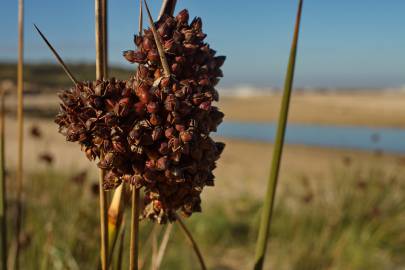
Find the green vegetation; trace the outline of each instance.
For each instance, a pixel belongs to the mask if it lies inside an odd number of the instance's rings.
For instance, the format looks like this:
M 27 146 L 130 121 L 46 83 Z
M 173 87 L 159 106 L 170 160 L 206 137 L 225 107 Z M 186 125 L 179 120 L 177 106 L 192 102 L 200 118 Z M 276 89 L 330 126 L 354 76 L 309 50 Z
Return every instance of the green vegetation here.
M 67 87 L 72 85 L 72 83 L 59 65 L 47 63 L 40 63 L 36 64 L 24 64 L 24 80 L 31 84 L 53 88 Z M 95 65 L 88 63 L 68 63 L 67 65 L 74 75 L 79 81 L 88 80 L 93 80 L 95 77 Z M 17 71 L 16 64 L 10 63 L 0 63 L 0 81 L 2 80 L 9 79 L 16 82 Z M 119 79 L 126 79 L 135 72 L 127 69 L 112 66 L 110 69 L 110 77 L 115 77 Z
M 368 177 L 363 177 L 365 169 L 349 169 L 352 171 L 340 171 L 336 173 L 336 181 L 328 183 L 297 179 L 296 185 L 284 187 L 277 200 L 271 232 L 272 238 L 268 252 L 271 259 L 265 269 L 271 265 L 275 269 L 315 270 L 320 269 L 402 269 L 405 265 L 405 215 L 403 211 L 405 207 L 405 180 L 403 176 L 385 175 L 376 169 L 368 170 Z M 26 212 L 22 247 L 22 269 L 92 269 L 98 262 L 99 235 L 98 216 L 93 213 L 97 211 L 98 196 L 92 192 L 92 183 L 89 178 L 83 182 L 71 180 L 72 175 L 53 171 L 30 174 L 26 189 Z M 247 269 L 251 266 L 259 219 L 260 202 L 244 196 L 236 201 L 225 201 L 221 204 L 205 203 L 202 216 L 197 214 L 186 221 L 201 247 L 203 254 L 206 258 L 209 269 Z M 167 252 L 162 264 L 162 269 L 197 269 L 197 259 L 180 230 L 176 225 Z M 144 243 L 151 228 L 150 222 L 141 222 L 141 258 L 150 248 L 150 243 L 145 247 Z M 13 208 L 15 199 L 9 197 L 9 204 Z M 129 208 L 126 215 L 126 224 L 129 224 Z M 129 227 L 126 231 L 127 244 L 129 240 Z M 124 258 L 128 258 L 128 250 L 124 250 Z M 125 261 L 123 270 L 128 268 Z

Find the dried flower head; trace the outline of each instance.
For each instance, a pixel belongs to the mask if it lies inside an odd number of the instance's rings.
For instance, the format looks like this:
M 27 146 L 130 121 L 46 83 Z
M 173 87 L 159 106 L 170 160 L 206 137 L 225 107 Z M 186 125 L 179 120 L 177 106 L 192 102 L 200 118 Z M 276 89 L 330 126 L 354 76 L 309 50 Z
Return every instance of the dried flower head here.
M 67 140 L 79 142 L 87 157 L 91 160 L 102 157 L 97 166 L 105 170 L 104 189 L 114 188 L 123 181 L 144 189 L 144 203 L 143 216 L 162 223 L 175 220 L 174 212 L 180 210 L 186 217 L 202 209 L 200 195 L 204 187 L 213 185 L 215 164 L 224 148 L 224 144 L 213 140 L 209 135 L 216 130 L 224 115 L 212 103 L 218 100 L 218 93 L 214 88 L 222 74 L 221 67 L 225 60 L 224 56 L 215 56 L 215 52 L 204 41 L 205 35 L 202 31 L 202 19 L 196 18 L 189 24 L 187 10 L 183 10 L 175 17 L 163 16 L 155 25 L 165 51 L 165 56 L 169 65 L 171 76 L 165 76 L 152 31 L 148 29 L 144 31 L 144 35 L 134 37 L 137 51 L 125 51 L 124 56 L 128 61 L 139 64 L 136 74 L 126 82 L 114 80 L 80 83 L 71 89 L 61 93 L 61 111 L 56 120 L 60 127 L 60 132 L 66 136 Z

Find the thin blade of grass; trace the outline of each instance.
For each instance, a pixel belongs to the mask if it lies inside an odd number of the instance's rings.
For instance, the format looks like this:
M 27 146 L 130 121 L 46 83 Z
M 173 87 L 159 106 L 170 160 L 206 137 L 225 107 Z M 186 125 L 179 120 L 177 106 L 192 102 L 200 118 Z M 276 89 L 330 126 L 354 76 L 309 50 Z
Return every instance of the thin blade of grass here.
M 151 270 L 157 270 L 156 265 L 156 261 L 158 249 L 157 237 L 158 238 L 157 232 L 155 229 L 152 233 L 152 248 L 151 265 Z
M 20 245 L 19 237 L 21 232 L 22 222 L 22 216 L 23 208 L 22 204 L 23 182 L 23 155 L 24 139 L 24 135 L 23 128 L 24 130 L 23 91 L 24 86 L 23 83 L 23 77 L 24 55 L 24 0 L 19 0 L 18 5 L 18 58 L 17 79 L 18 105 L 17 111 L 18 133 L 18 145 L 16 178 L 17 190 L 17 197 L 16 230 L 15 239 L 16 243 L 15 258 L 14 262 L 15 266 L 15 269 L 19 269 Z
M 182 230 L 182 231 L 188 240 L 192 247 L 194 251 L 198 258 L 201 268 L 201 269 L 206 270 L 206 265 L 201 252 L 197 244 L 197 243 L 191 233 L 186 226 L 180 217 L 181 216 L 176 215 L 177 221 L 177 222 Z
M 139 263 L 139 269 L 143 269 L 143 267 L 151 251 L 152 250 L 148 247 L 151 245 L 153 234 L 158 230 L 160 226 L 158 224 L 154 223 L 145 241 L 144 241 L 142 246 L 143 250 L 143 258 L 140 258 Z
M 2 89 L 0 89 L 0 197 L 1 195 L 0 202 L 0 224 L 1 228 L 0 234 L 1 232 L 0 247 L 0 256 L 2 268 L 3 269 L 7 270 L 7 258 L 8 254 L 7 243 L 7 219 L 6 190 L 5 167 L 5 111 L 4 107 L 5 101 L 4 102 L 5 96 L 5 91 Z
M 139 248 L 139 198 L 140 194 L 139 193 L 139 189 L 135 188 L 135 186 L 132 187 L 131 210 L 131 225 L 130 248 L 130 265 L 129 269 L 132 270 L 138 270 Z
M 164 257 L 168 243 L 170 239 L 171 231 L 172 233 L 173 224 L 168 224 L 168 225 L 163 236 L 159 249 L 157 254 L 155 267 L 156 269 L 156 270 L 160 269 L 160 267 Z
M 77 84 L 78 82 L 66 65 L 60 56 L 48 40 L 45 36 L 35 24 L 34 25 L 34 26 L 37 31 L 48 47 L 52 52 L 63 69 L 67 75 L 74 84 Z
M 95 29 L 96 51 L 96 79 L 99 80 L 106 79 L 106 75 L 107 65 L 105 54 L 107 45 L 104 37 L 106 29 L 103 28 L 106 23 L 106 18 L 105 16 L 106 12 L 102 9 L 106 7 L 107 3 L 101 3 L 107 0 L 95 0 Z M 108 213 L 107 195 L 103 188 L 103 184 L 105 173 L 104 169 L 99 169 L 99 193 L 100 215 L 100 221 L 101 241 L 100 246 L 101 266 L 102 270 L 107 270 L 109 265 L 108 260 L 109 258 L 108 253 L 109 249 L 108 238 L 108 218 L 107 211 Z M 100 159 L 103 159 L 103 154 L 101 151 L 100 155 Z
M 286 76 L 284 90 L 278 124 L 273 153 L 273 158 L 269 177 L 267 190 L 263 207 L 256 249 L 254 270 L 259 270 L 263 269 L 265 255 L 267 248 L 268 238 L 274 205 L 274 201 L 278 179 L 280 165 L 283 149 L 289 107 L 290 99 L 293 83 L 296 59 L 298 40 L 302 9 L 303 4 L 303 0 L 300 0 L 299 3 L 293 39 Z
M 125 226 L 124 222 L 121 226 L 120 235 L 118 242 L 118 252 L 117 256 L 116 267 L 115 269 L 120 270 L 122 270 L 123 257 L 124 249 L 125 230 Z
M 169 77 L 171 73 L 170 70 L 165 54 L 159 35 L 156 29 L 146 0 L 144 0 L 146 10 L 147 10 L 148 17 L 150 25 L 155 41 L 156 45 L 157 45 L 158 51 L 162 65 L 164 72 L 165 76 L 168 77 Z

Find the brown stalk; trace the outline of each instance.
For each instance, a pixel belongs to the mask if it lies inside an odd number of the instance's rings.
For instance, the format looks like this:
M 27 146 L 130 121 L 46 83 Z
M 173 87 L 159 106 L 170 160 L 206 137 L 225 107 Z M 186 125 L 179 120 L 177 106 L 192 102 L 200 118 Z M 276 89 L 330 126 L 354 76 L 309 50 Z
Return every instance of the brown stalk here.
M 107 4 L 106 1 L 108 0 L 95 0 L 95 29 L 96 51 L 96 79 L 99 80 L 106 79 L 107 62 L 106 61 L 106 30 L 105 26 L 106 24 L 106 11 L 105 9 Z M 107 270 L 109 265 L 108 260 L 109 259 L 108 252 L 108 208 L 106 196 L 107 195 L 103 188 L 103 183 L 105 174 L 104 170 L 100 169 L 99 172 L 99 192 L 100 214 L 101 247 L 100 251 L 101 255 L 101 266 L 102 270 Z M 103 154 L 101 151 L 100 155 L 100 159 L 103 159 Z M 104 5 L 103 5 L 102 1 L 105 1 Z
M 180 227 L 191 245 L 195 252 L 198 258 L 201 268 L 201 269 L 206 270 L 207 268 L 200 250 L 197 244 L 197 243 L 188 229 L 180 217 L 176 214 L 178 225 L 179 223 Z
M 160 58 L 164 72 L 165 77 L 169 77 L 171 73 L 170 70 L 165 54 L 159 35 L 157 32 L 148 6 L 146 0 L 144 0 L 145 5 L 147 12 L 150 25 L 158 50 Z
M 174 12 L 177 0 L 163 0 L 163 1 L 160 12 L 158 18 L 158 20 L 165 14 L 172 16 Z
M 130 248 L 130 264 L 129 269 L 132 270 L 138 270 L 139 248 L 139 198 L 140 194 L 139 193 L 139 189 L 135 188 L 135 186 L 132 187 L 131 210 L 131 225 Z
M 142 35 L 143 25 L 143 12 L 142 1 L 144 0 L 140 0 L 139 11 L 139 19 L 138 24 L 139 30 L 138 32 L 140 37 Z
M 24 54 L 24 0 L 19 0 L 18 5 L 18 57 L 17 80 L 18 104 L 17 114 L 18 130 L 18 142 L 17 165 L 16 177 L 17 191 L 17 204 L 16 227 L 16 235 L 15 268 L 19 270 L 20 241 L 19 240 L 22 224 L 22 204 L 23 182 L 23 149 L 24 137 L 23 130 L 24 126 L 23 99 L 23 76 Z
M 1 232 L 0 247 L 0 256 L 2 269 L 7 270 L 7 258 L 8 254 L 7 249 L 7 209 L 6 190 L 5 167 L 5 112 L 4 108 L 5 90 L 0 89 L 0 182 L 0 194 L 1 198 L 0 203 L 0 225 L 1 229 L 0 234 Z
M 107 0 L 102 0 L 101 6 L 103 20 L 102 21 L 102 27 L 103 47 L 103 52 L 104 60 L 103 69 L 103 73 L 105 78 L 108 78 L 108 31 L 107 27 L 108 23 L 108 5 Z
M 34 24 L 34 26 L 41 37 L 47 45 L 48 47 L 52 52 L 59 63 L 60 64 L 67 75 L 74 84 L 77 84 L 78 82 L 66 65 L 60 56 L 54 48 L 50 43 L 43 33 L 40 31 L 38 27 Z

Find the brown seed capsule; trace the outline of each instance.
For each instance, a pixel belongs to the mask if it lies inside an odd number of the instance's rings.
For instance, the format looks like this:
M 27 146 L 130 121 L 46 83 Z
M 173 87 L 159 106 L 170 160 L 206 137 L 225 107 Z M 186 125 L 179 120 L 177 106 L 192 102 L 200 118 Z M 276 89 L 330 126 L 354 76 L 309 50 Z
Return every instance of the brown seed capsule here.
M 117 155 L 111 152 L 110 152 L 106 154 L 105 154 L 104 158 L 98 163 L 98 167 L 102 169 L 110 169 L 113 165 L 115 161 Z
M 179 43 L 183 41 L 184 40 L 184 36 L 181 32 L 177 31 L 174 31 L 173 36 L 173 40 L 177 43 Z M 179 47 L 178 50 L 179 52 Z
M 163 130 L 162 128 L 158 126 L 157 128 L 156 126 L 152 132 L 152 137 L 153 141 L 156 141 L 162 138 L 163 136 Z
M 163 171 L 167 169 L 169 164 L 168 161 L 167 157 L 166 156 L 162 156 L 164 157 L 159 158 L 156 163 L 156 168 L 159 170 Z
M 159 147 L 159 150 L 158 150 L 160 154 L 164 155 L 168 153 L 169 151 L 168 143 L 164 142 L 162 142 Z
M 148 169 L 154 169 L 156 166 L 156 161 L 154 160 L 147 160 L 145 164 L 145 167 Z
M 173 63 L 171 66 L 171 71 L 175 74 L 179 74 L 182 70 L 181 65 L 177 63 Z
M 182 124 L 176 124 L 175 127 L 176 130 L 180 132 L 184 131 L 185 130 L 185 126 Z
M 167 128 L 165 131 L 165 137 L 169 139 L 173 138 L 175 136 L 175 132 L 174 128 L 170 127 L 171 128 Z
M 174 53 L 176 50 L 176 44 L 173 39 L 169 39 L 171 40 L 167 40 L 164 44 L 164 48 L 165 52 L 170 53 Z
M 137 71 L 137 76 L 141 78 L 145 78 L 148 77 L 149 71 L 150 70 L 143 65 L 139 65 Z
M 128 50 L 123 52 L 123 55 L 125 59 L 132 63 L 141 63 L 145 62 L 146 58 L 146 56 L 143 52 L 137 51 Z
M 169 144 L 169 148 L 173 148 L 172 149 L 173 152 L 177 151 L 180 147 L 180 140 L 177 138 L 174 137 L 170 139 Z
M 216 66 L 217 68 L 221 67 L 224 63 L 226 59 L 226 56 L 218 56 L 214 58 L 215 60 Z
M 147 91 L 143 86 L 142 88 L 138 88 L 138 96 L 140 101 L 144 104 L 145 104 L 149 103 L 151 99 L 151 96 L 148 89 Z
M 138 48 L 142 43 L 143 39 L 142 36 L 136 35 L 134 35 L 134 43 Z
M 147 57 L 148 60 L 152 62 L 156 62 L 160 61 L 160 58 L 158 53 L 157 50 L 153 49 L 149 51 Z
M 145 103 L 140 101 L 140 102 L 135 103 L 134 106 L 135 111 L 138 115 L 142 115 L 144 113 L 145 109 Z
M 156 69 L 154 73 L 154 78 L 157 79 L 161 78 L 162 76 L 162 71 L 160 69 Z
M 187 10 L 185 9 L 181 11 L 176 17 L 176 21 L 181 24 L 184 24 L 188 22 L 189 18 L 189 14 Z
M 154 41 L 150 39 L 147 37 L 146 36 L 143 40 L 142 44 L 142 48 L 146 51 L 148 51 L 154 48 L 155 46 L 155 45 Z
M 164 88 L 164 87 L 168 87 L 170 83 L 170 77 L 166 77 L 162 78 L 162 79 L 160 83 L 160 86 Z
M 191 141 L 193 137 L 192 133 L 191 133 L 187 131 L 184 131 L 180 132 L 180 137 L 183 142 L 189 142 Z
M 151 124 L 155 126 L 159 125 L 161 123 L 161 119 L 160 118 L 157 114 L 153 113 L 152 115 L 151 113 L 150 122 Z
M 112 144 L 113 144 L 113 148 L 116 152 L 120 153 L 124 153 L 126 152 L 126 148 L 123 142 L 119 141 L 113 141 Z
M 202 102 L 199 106 L 199 108 L 203 110 L 208 111 L 211 109 L 211 102 L 207 101 L 206 102 Z
M 210 82 L 208 78 L 203 78 L 205 79 L 201 79 L 198 83 L 199 85 L 203 86 L 207 86 L 211 83 Z
M 174 111 L 178 103 L 177 99 L 176 99 L 175 95 L 171 94 L 170 95 L 169 94 L 165 100 L 165 104 L 164 102 L 165 108 L 168 111 Z
M 150 113 L 157 113 L 159 108 L 159 105 L 155 102 L 149 102 L 147 105 L 147 111 Z

